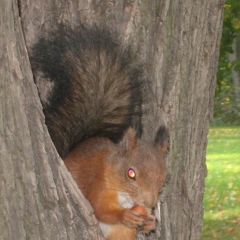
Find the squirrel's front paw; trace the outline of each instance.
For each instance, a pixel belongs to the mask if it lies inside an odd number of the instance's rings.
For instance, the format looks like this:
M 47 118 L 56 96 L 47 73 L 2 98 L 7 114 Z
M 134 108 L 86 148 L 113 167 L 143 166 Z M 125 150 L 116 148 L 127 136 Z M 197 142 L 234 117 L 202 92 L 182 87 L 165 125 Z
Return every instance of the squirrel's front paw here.
M 146 222 L 142 225 L 138 227 L 138 231 L 140 231 L 144 233 L 148 233 L 156 228 L 156 217 L 152 215 L 151 215 L 147 221 L 144 221 Z
M 130 209 L 124 209 L 123 212 L 122 219 L 122 223 L 128 227 L 131 228 L 139 228 L 137 227 L 142 226 L 146 224 L 146 221 L 142 218 L 142 214 Z

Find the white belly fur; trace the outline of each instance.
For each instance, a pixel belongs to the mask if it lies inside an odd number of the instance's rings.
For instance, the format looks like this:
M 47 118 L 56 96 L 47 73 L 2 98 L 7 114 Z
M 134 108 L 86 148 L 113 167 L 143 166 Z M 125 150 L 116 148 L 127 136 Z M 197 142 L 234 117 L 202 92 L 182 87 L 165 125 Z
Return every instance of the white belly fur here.
M 107 224 L 102 222 L 99 222 L 99 225 L 105 238 L 107 238 L 111 232 L 112 230 L 112 225 L 111 224 Z
M 118 201 L 120 205 L 124 208 L 132 208 L 134 206 L 134 202 L 131 197 L 127 193 L 119 192 L 118 195 Z M 108 224 L 101 222 L 99 222 L 99 225 L 102 231 L 105 238 L 107 238 L 113 229 L 113 225 L 112 224 Z

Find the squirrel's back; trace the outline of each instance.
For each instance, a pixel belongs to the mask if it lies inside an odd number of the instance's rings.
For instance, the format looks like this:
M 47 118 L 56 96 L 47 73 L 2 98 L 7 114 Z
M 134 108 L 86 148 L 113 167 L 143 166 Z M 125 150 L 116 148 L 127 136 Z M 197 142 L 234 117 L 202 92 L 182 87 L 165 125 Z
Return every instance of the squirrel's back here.
M 128 127 L 133 125 L 133 120 L 140 119 L 141 111 L 142 94 L 141 90 L 142 78 L 142 69 L 136 62 L 130 49 L 123 50 L 111 36 L 107 30 L 103 30 L 96 27 L 88 29 L 81 26 L 77 29 L 72 29 L 62 25 L 46 37 L 41 39 L 32 49 L 31 60 L 37 84 L 40 91 L 40 95 L 43 105 L 47 125 L 52 139 L 61 157 L 64 157 L 82 141 L 95 136 L 105 136 L 114 141 L 118 141 L 121 137 L 123 133 Z M 43 90 L 45 87 L 47 91 Z

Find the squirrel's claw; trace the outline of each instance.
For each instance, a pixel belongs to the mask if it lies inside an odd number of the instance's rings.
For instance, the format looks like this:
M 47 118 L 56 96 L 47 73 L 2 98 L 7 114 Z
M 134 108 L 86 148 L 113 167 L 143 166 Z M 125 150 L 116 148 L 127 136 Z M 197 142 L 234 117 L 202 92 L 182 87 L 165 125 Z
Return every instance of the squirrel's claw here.
M 144 224 L 139 227 L 138 226 L 138 231 L 141 231 L 143 233 L 148 233 L 156 228 L 156 217 L 152 215 L 151 215 L 149 219 L 147 221 L 146 220 Z

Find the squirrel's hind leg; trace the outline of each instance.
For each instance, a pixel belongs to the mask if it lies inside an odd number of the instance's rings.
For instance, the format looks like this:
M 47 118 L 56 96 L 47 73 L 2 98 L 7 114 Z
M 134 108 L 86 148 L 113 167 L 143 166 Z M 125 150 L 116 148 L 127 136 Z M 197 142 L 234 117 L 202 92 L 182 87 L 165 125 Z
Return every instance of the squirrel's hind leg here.
M 136 229 L 129 228 L 123 225 L 114 225 L 112 228 L 112 230 L 107 237 L 107 240 L 135 240 L 137 233 Z

